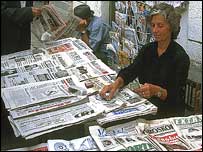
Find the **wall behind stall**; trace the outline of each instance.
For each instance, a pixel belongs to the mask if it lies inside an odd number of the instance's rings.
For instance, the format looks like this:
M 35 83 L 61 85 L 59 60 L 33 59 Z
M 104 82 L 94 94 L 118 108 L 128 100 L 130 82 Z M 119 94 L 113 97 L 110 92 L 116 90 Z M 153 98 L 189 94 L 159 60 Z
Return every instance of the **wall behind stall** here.
M 181 22 L 181 30 L 178 37 L 177 42 L 181 44 L 187 52 L 190 57 L 191 62 L 189 72 L 188 78 L 194 81 L 201 83 L 200 107 L 202 107 L 202 1 L 189 1 L 188 5 L 186 7 L 186 11 L 181 14 L 182 15 Z M 200 108 L 200 109 L 202 113 L 202 108 Z
M 93 10 L 95 12 L 94 15 L 101 17 L 105 22 L 109 24 L 109 5 L 110 1 L 73 1 L 73 8 L 79 5 L 84 3 L 85 4 L 89 5 L 91 10 Z

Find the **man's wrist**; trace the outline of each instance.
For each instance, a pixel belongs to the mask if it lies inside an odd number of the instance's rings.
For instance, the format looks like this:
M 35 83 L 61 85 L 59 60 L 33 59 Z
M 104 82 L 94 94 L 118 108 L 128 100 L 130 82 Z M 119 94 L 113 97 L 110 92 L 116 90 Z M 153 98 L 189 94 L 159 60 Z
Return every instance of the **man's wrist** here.
M 80 32 L 82 36 L 83 35 L 86 33 L 86 30 L 84 30 Z
M 160 86 L 159 89 L 156 95 L 159 99 L 163 94 L 163 90 Z

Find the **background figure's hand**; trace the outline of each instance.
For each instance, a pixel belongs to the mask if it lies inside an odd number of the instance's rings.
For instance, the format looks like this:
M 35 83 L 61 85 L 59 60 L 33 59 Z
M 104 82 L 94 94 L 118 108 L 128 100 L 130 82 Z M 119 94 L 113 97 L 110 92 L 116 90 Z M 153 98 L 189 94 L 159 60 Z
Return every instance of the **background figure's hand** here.
M 81 19 L 77 28 L 77 30 L 81 32 L 85 30 L 87 26 L 87 21 L 85 19 Z
M 142 87 L 134 89 L 133 91 L 137 93 L 141 96 L 148 99 L 148 98 L 152 97 L 155 93 L 156 91 L 153 84 L 146 83 L 143 85 L 140 86 Z
M 101 97 L 107 100 L 111 100 L 115 94 L 117 90 L 117 86 L 116 88 L 114 84 L 109 84 L 111 85 L 105 85 L 102 90 L 101 90 L 99 94 L 100 94 Z
M 32 12 L 33 16 L 40 16 L 41 14 L 41 10 L 42 12 L 41 8 L 32 7 Z

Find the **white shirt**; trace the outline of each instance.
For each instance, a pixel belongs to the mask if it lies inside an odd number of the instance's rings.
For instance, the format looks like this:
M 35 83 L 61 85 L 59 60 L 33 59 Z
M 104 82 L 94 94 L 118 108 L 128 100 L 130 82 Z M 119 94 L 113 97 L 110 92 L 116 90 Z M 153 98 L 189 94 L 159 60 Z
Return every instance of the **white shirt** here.
M 21 5 L 21 9 L 22 8 L 26 6 L 26 1 L 20 1 Z

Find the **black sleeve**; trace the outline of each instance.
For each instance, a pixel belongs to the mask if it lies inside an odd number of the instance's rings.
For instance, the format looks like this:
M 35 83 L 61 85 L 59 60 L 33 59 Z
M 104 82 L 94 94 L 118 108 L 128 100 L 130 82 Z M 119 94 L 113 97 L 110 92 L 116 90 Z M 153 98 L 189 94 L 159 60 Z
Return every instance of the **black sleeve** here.
M 12 21 L 13 23 L 19 25 L 17 26 L 22 26 L 29 23 L 33 20 L 32 8 L 31 7 L 17 8 L 9 8 L 7 4 L 9 2 L 3 1 L 1 1 L 1 17 L 7 18 L 8 19 Z
M 119 72 L 117 77 L 122 77 L 124 81 L 124 85 L 128 85 L 131 82 L 137 77 L 140 72 L 139 72 L 143 66 L 142 67 L 143 62 L 145 47 L 143 47 L 139 52 L 137 56 L 135 58 L 132 64 L 131 64 L 127 67 L 123 69 L 122 68 L 120 72 Z
M 185 86 L 188 75 L 189 68 L 190 64 L 190 60 L 188 55 L 185 53 L 180 56 L 178 56 L 176 60 L 175 75 L 175 81 L 172 83 L 168 84 L 168 88 L 166 88 L 168 92 L 167 100 L 171 102 L 176 102 L 180 100 L 184 100 L 182 98 L 183 94 L 181 94 L 182 92 L 183 87 Z

